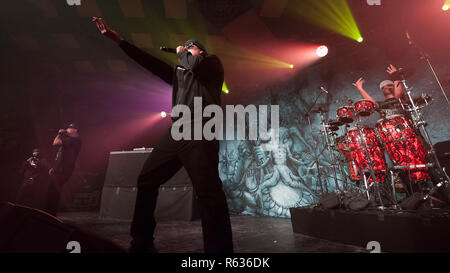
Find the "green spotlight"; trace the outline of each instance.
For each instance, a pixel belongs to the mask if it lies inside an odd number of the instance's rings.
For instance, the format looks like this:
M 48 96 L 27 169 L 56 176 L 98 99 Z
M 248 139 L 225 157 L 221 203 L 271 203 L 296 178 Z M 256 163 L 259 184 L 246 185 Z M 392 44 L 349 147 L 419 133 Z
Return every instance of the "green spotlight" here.
M 222 87 L 222 91 L 227 94 L 229 93 L 229 90 L 224 80 Z
M 300 1 L 295 1 L 294 5 L 290 12 L 293 12 L 295 16 L 299 15 L 311 23 L 323 28 L 333 31 L 356 41 L 362 42 L 362 35 L 361 35 L 351 11 L 346 0 L 304 0 Z
M 363 38 L 361 37 L 360 37 L 356 40 L 360 43 L 363 42 Z

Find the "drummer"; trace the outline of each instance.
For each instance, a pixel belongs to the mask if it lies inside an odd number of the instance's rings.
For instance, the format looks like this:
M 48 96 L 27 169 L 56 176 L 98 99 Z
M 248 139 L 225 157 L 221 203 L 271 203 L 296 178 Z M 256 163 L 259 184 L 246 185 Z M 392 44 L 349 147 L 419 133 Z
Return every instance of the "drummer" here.
M 375 101 L 363 88 L 364 80 L 363 78 L 359 78 L 353 85 L 357 88 L 359 92 L 364 99 L 372 101 L 375 105 L 376 110 L 380 113 L 382 118 L 386 118 L 400 114 L 403 117 L 410 119 L 410 115 L 403 109 L 403 104 L 408 100 L 400 101 L 406 98 L 406 93 L 399 79 L 398 81 L 399 70 L 392 64 L 388 66 L 386 71 L 390 74 L 390 78 L 394 79 L 394 81 L 390 80 L 385 80 L 380 83 L 380 89 L 384 96 L 385 100 L 380 102 Z M 412 182 L 408 176 L 408 172 L 402 171 L 399 175 L 403 184 L 404 185 L 408 185 L 405 189 L 409 189 L 408 194 L 409 195 L 420 190 L 418 184 Z M 417 131 L 419 140 L 420 143 L 424 143 L 420 134 L 420 131 Z M 409 154 L 407 153 L 413 151 L 405 148 L 404 153 Z M 391 161 L 388 165 L 392 165 Z M 423 148 L 417 150 L 423 150 Z
M 397 108 L 401 109 L 400 101 L 398 100 L 404 98 L 405 94 L 404 89 L 400 81 L 398 80 L 393 81 L 389 80 L 385 80 L 380 83 L 380 89 L 386 99 L 382 102 L 377 102 L 364 90 L 363 85 L 365 81 L 362 77 L 352 84 L 356 87 L 363 98 L 372 101 L 375 105 L 376 109 L 391 108 Z M 387 72 L 391 75 L 399 71 L 396 67 L 391 64 L 387 68 Z

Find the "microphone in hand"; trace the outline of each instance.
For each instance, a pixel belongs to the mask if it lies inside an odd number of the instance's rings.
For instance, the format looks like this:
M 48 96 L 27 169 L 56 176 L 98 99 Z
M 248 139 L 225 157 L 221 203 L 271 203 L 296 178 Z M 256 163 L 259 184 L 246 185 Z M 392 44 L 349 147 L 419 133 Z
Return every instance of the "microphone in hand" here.
M 167 47 L 168 46 L 160 46 L 160 50 L 165 52 L 172 53 L 176 53 L 174 54 L 178 53 L 176 51 L 176 49 Z

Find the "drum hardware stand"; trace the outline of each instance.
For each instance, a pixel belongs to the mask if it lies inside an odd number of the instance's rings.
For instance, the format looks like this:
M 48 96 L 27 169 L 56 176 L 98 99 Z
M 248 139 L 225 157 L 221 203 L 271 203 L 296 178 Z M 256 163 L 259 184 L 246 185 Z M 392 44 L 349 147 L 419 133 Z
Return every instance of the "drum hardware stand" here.
M 344 191 L 348 191 L 350 188 L 348 184 L 348 176 L 344 170 L 342 164 L 341 160 L 338 159 L 337 161 L 338 163 L 340 173 L 342 178 L 341 180 L 343 184 L 344 190 Z
M 372 182 L 369 186 L 368 181 L 366 175 L 367 174 L 363 174 L 363 179 L 365 186 L 366 189 L 362 192 L 363 195 L 366 194 L 368 199 L 369 200 L 370 200 L 370 196 L 369 192 L 370 188 L 372 188 L 373 187 L 375 183 L 379 183 L 377 182 Z M 384 205 L 383 204 L 378 208 L 382 209 L 385 209 Z M 377 185 L 376 188 L 378 188 Z M 369 175 L 370 177 L 370 174 Z
M 373 166 L 373 163 L 370 157 L 367 147 L 366 143 L 366 139 L 364 135 L 361 131 L 363 130 L 358 121 L 357 123 L 356 121 L 356 127 L 358 131 L 358 133 L 362 141 L 363 147 L 364 150 L 367 157 L 367 160 L 369 164 L 369 173 L 373 180 L 372 183 L 376 183 L 375 188 L 376 193 L 380 202 L 382 208 L 384 208 L 384 205 L 380 195 L 378 181 L 377 181 Z M 364 181 L 366 185 L 366 189 L 368 192 L 369 187 L 367 187 L 367 183 L 364 172 L 363 174 L 364 178 Z M 359 122 L 359 117 L 358 116 L 358 120 Z M 368 196 L 369 198 L 369 194 L 367 194 Z
M 391 180 L 393 196 L 394 204 L 393 208 L 396 209 L 400 209 L 402 208 L 398 205 L 397 198 L 396 189 L 395 189 L 394 172 L 391 170 L 390 169 Z
M 421 168 L 430 167 L 430 168 L 434 166 L 432 163 L 428 163 L 426 164 L 419 164 L 408 166 L 395 166 L 391 167 L 395 170 L 411 169 L 414 168 Z
M 365 173 L 362 174 L 364 183 L 366 189 L 363 193 L 363 194 L 366 193 L 367 195 L 368 200 L 370 200 L 370 198 L 369 189 L 373 186 L 373 182 L 371 185 L 368 185 L 368 183 Z
M 442 181 L 441 181 L 431 188 L 431 190 L 424 196 L 423 200 L 425 200 L 429 199 L 432 194 L 433 194 L 439 189 L 443 187 L 445 188 L 449 186 L 449 181 L 450 181 L 449 177 L 446 172 L 445 167 L 442 170 L 445 176 L 445 179 Z
M 347 136 L 348 132 L 348 128 L 350 127 L 348 123 L 345 123 L 344 126 L 344 134 L 342 135 Z M 350 151 L 350 155 L 355 163 L 356 165 L 356 162 L 351 153 Z M 352 104 L 354 102 L 350 99 L 349 98 L 349 103 L 351 100 Z
M 333 153 L 332 154 L 331 146 L 329 138 L 331 135 L 326 125 L 324 115 L 324 113 L 321 108 L 320 110 L 321 122 L 322 123 L 323 131 L 326 141 L 327 149 L 330 156 L 331 161 L 332 159 L 332 164 L 333 174 L 335 182 L 335 188 L 337 191 L 341 191 L 340 190 L 337 177 L 336 168 L 335 164 L 336 160 Z
M 340 161 L 339 166 L 341 173 L 342 177 L 346 177 L 345 178 L 344 182 L 346 186 L 346 189 L 349 189 L 349 187 L 352 191 L 352 186 L 348 187 L 347 182 L 348 177 L 350 177 L 350 175 L 346 172 L 344 167 L 342 165 L 342 161 L 341 163 Z M 348 127 L 349 127 L 348 123 L 344 123 L 344 133 L 343 135 L 344 137 L 347 136 L 348 131 Z M 352 155 L 351 156 L 351 151 L 350 154 L 351 158 L 352 156 L 353 162 L 356 162 Z M 360 186 L 358 186 L 358 190 L 360 191 L 361 190 Z M 350 185 L 352 185 L 351 183 Z M 346 139 L 345 140 L 346 142 Z
M 402 79 L 401 81 L 406 91 L 409 100 L 412 106 L 412 111 L 414 112 L 413 121 L 414 126 L 422 132 L 425 139 L 429 147 L 427 152 L 431 155 L 432 161 L 432 165 L 439 170 L 439 174 L 441 179 L 446 177 L 448 181 L 448 177 L 445 172 L 442 168 L 440 164 L 428 133 L 425 127 L 427 123 L 423 119 L 422 114 L 419 110 L 412 97 L 410 92 L 414 89 L 407 85 L 404 75 L 400 73 Z
M 341 179 L 337 178 L 339 179 L 337 180 L 342 182 L 344 192 L 347 191 L 349 191 L 351 188 L 348 183 L 349 176 L 345 170 L 345 169 L 343 166 L 343 162 L 346 162 L 341 160 L 335 156 L 336 160 L 335 164 L 339 165 L 338 166 L 339 172 L 341 176 Z M 331 146 L 333 151 L 333 143 Z

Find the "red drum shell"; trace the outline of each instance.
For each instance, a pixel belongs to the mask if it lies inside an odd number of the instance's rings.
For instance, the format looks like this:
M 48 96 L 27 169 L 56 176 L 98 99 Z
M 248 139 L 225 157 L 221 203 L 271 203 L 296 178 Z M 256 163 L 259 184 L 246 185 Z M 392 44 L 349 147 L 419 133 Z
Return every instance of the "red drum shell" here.
M 382 148 L 381 144 L 380 144 L 374 129 L 369 127 L 364 127 L 361 129 L 361 133 L 366 140 L 366 145 L 369 156 L 368 159 L 364 147 L 363 141 L 357 128 L 353 128 L 348 130 L 347 137 L 348 145 L 351 152 L 351 155 L 360 170 L 370 170 L 369 157 L 372 162 L 377 181 L 381 183 L 385 182 L 386 178 L 386 173 L 387 167 Z M 370 177 L 369 182 L 371 182 L 374 180 Z
M 336 139 L 338 151 L 343 155 L 348 165 L 348 167 L 350 175 L 350 179 L 353 181 L 358 181 L 362 179 L 359 173 L 359 171 L 358 167 L 356 163 L 352 157 L 346 141 L 346 136 L 341 136 Z
M 376 127 L 378 134 L 390 158 L 395 166 L 405 167 L 404 171 L 407 172 L 411 181 L 423 181 L 429 179 L 428 168 L 424 167 L 415 167 L 418 165 L 422 165 L 427 164 L 425 147 L 421 139 L 416 133 L 410 121 L 402 115 L 394 115 L 378 120 Z
M 375 108 L 375 104 L 372 101 L 364 99 L 358 101 L 354 104 L 355 108 L 355 114 L 362 117 L 367 117 L 373 114 Z
M 344 106 L 337 109 L 337 119 L 342 122 L 346 123 L 350 123 L 354 122 L 354 107 L 352 106 Z

